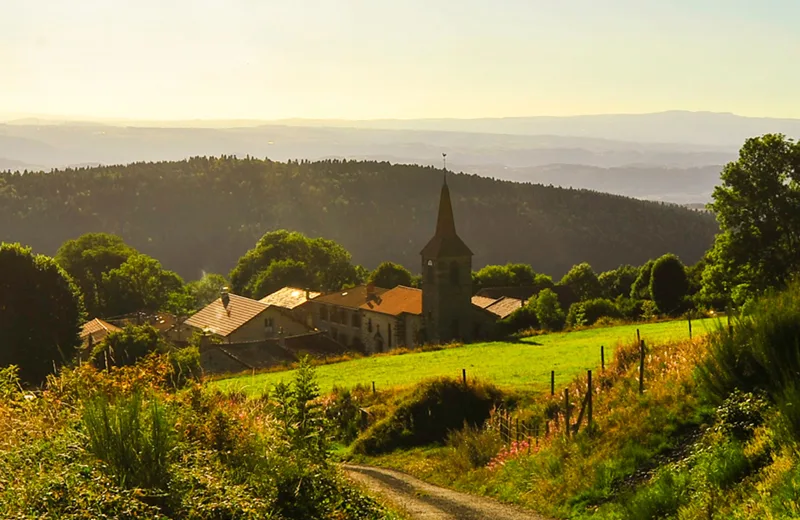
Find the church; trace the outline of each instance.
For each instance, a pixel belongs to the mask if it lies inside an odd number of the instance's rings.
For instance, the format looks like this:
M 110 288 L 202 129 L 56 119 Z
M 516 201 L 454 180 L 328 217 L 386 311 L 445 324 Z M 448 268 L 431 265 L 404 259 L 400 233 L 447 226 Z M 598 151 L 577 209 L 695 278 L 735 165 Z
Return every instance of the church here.
M 435 234 L 421 252 L 423 334 L 425 341 L 429 343 L 447 343 L 453 341 L 469 342 L 490 337 L 497 317 L 479 306 L 473 304 L 472 269 L 472 252 L 457 233 L 449 187 L 447 183 L 447 172 L 445 168 L 443 183 L 441 190 Z

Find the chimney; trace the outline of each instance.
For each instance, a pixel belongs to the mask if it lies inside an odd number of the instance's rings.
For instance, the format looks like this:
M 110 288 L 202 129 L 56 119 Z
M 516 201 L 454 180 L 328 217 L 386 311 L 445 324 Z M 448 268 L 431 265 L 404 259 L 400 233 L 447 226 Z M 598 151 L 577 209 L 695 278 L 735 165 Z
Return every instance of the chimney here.
M 307 287 L 305 290 L 305 297 L 306 301 L 310 300 L 310 291 Z
M 374 283 L 371 282 L 366 285 L 366 297 L 367 301 L 370 301 L 374 299 L 375 295 L 375 287 Z
M 228 287 L 223 287 L 221 290 L 220 295 L 223 305 L 226 308 L 226 310 L 230 300 L 229 289 Z

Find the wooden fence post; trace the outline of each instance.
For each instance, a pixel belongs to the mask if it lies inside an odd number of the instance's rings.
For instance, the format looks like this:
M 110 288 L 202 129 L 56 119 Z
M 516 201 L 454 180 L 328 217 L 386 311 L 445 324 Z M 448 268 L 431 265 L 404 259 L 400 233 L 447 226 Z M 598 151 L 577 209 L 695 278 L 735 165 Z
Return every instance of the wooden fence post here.
M 601 345 L 601 370 L 605 371 L 604 370 L 605 368 L 604 351 L 604 347 L 605 346 Z
M 466 369 L 462 369 L 462 377 L 463 383 L 466 387 L 467 384 Z
M 637 328 L 636 332 L 637 336 L 637 343 L 640 343 L 641 341 L 640 334 L 640 330 Z
M 520 441 L 519 416 L 518 418 L 517 416 L 515 425 L 516 433 L 516 442 L 518 442 Z
M 588 393 L 587 414 L 587 429 L 590 429 L 592 427 L 593 417 L 593 394 L 592 375 L 592 371 L 588 369 L 587 379 L 587 383 L 588 387 L 587 391 Z
M 554 370 L 551 370 L 551 396 L 554 396 L 554 381 L 555 377 L 554 374 L 555 374 Z
M 645 343 L 643 339 L 640 343 L 640 355 L 639 378 L 639 395 L 643 394 L 644 386 L 644 375 L 645 353 Z
M 376 392 L 376 386 L 374 381 L 372 381 L 372 391 L 374 395 Z
M 570 438 L 570 421 L 569 398 L 569 389 L 565 387 L 564 392 L 565 414 L 565 428 L 566 436 Z
M 690 315 L 688 318 L 688 323 L 689 335 L 690 341 L 692 338 L 692 321 Z

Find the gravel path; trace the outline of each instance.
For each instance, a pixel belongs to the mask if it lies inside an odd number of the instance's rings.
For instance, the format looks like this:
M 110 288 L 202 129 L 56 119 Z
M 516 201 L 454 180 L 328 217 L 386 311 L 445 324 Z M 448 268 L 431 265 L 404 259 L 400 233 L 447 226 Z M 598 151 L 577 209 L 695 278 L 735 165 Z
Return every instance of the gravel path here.
M 406 512 L 412 520 L 547 520 L 534 513 L 515 506 L 506 505 L 490 499 L 462 493 L 432 485 L 399 471 L 369 466 L 344 464 L 342 467 L 349 478 L 365 486 L 368 490 L 381 495 L 387 500 Z

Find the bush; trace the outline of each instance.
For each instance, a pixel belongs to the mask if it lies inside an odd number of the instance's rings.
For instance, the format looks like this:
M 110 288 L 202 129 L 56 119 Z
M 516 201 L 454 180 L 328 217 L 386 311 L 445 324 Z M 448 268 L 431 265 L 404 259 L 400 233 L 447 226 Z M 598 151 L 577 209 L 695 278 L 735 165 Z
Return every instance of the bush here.
M 610 300 L 602 298 L 599 298 L 577 303 L 570 306 L 569 312 L 567 316 L 567 325 L 573 327 L 594 325 L 601 317 L 605 317 L 613 319 L 621 319 L 623 316 L 616 304 Z
M 800 283 L 794 281 L 785 291 L 767 296 L 754 305 L 751 314 L 736 320 L 731 330 L 720 323 L 717 331 L 710 335 L 708 358 L 698 369 L 704 392 L 713 402 L 722 403 L 736 388 L 746 393 L 757 393 L 762 390 L 769 400 L 776 404 L 786 431 L 794 440 L 800 442 L 800 407 L 792 404 L 800 402 L 800 386 L 797 382 L 797 375 L 800 371 Z
M 561 307 L 556 293 L 550 289 L 544 289 L 539 294 L 535 303 L 536 315 L 541 327 L 548 330 L 557 331 L 562 329 L 564 325 L 565 319 L 564 313 Z
M 649 520 L 657 518 L 668 518 L 675 514 L 683 503 L 688 499 L 687 495 L 689 490 L 689 474 L 668 469 L 654 478 L 650 485 L 636 493 L 625 505 L 627 512 L 626 518 L 633 520 Z
M 683 311 L 684 301 L 689 289 L 689 284 L 685 267 L 675 254 L 666 254 L 655 261 L 653 265 L 649 284 L 651 297 L 661 314 L 676 315 Z
M 151 399 L 147 411 L 144 410 L 141 394 L 137 393 L 112 405 L 105 396 L 98 397 L 86 404 L 83 413 L 83 424 L 88 434 L 90 443 L 89 450 L 101 460 L 121 487 L 165 490 L 170 476 L 169 459 L 174 443 L 174 433 L 165 409 L 156 399 Z
M 419 384 L 410 396 L 405 399 L 392 414 L 373 425 L 357 439 L 353 447 L 354 453 L 375 454 L 388 452 L 398 448 L 405 448 L 443 442 L 450 431 L 462 428 L 465 424 L 472 427 L 480 427 L 489 416 L 492 408 L 500 401 L 501 392 L 491 384 L 474 383 L 466 386 L 460 380 L 441 378 Z
M 169 360 L 172 367 L 171 379 L 172 383 L 175 388 L 183 388 L 188 382 L 199 380 L 202 375 L 199 348 L 191 346 L 170 351 L 168 355 Z
M 516 310 L 510 315 L 504 319 L 498 321 L 498 333 L 503 336 L 512 335 L 522 330 L 538 328 L 540 325 L 533 305 L 528 304 L 523 306 Z
M 453 465 L 458 468 L 469 469 L 484 467 L 498 454 L 503 446 L 502 439 L 497 431 L 490 431 L 465 424 L 462 429 L 452 431 L 447 435 L 446 444 L 454 449 Z
M 10 398 L 20 391 L 19 370 L 17 366 L 13 365 L 0 368 L 0 399 L 8 399 Z
M 97 367 L 103 369 L 113 366 L 131 366 L 152 352 L 162 352 L 166 351 L 166 345 L 156 329 L 149 325 L 128 325 L 121 331 L 109 333 L 103 341 L 97 344 L 92 353 L 93 364 Z

